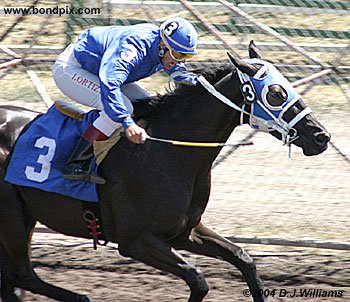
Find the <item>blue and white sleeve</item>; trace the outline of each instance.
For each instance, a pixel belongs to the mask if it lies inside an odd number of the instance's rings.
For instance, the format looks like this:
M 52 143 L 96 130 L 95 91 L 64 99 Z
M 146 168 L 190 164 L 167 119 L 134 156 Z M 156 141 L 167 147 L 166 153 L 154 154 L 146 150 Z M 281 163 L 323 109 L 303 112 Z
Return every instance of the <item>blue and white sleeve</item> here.
M 169 75 L 171 79 L 172 80 L 179 83 L 189 84 L 196 85 L 198 81 L 198 77 L 196 74 L 188 72 L 186 67 L 182 64 L 178 64 L 169 70 L 165 70 Z
M 123 95 L 121 91 L 121 87 L 127 79 L 130 72 L 134 67 L 133 58 L 126 59 L 123 55 L 121 57 L 120 53 L 122 50 L 110 48 L 105 53 L 101 61 L 99 75 L 101 86 L 101 97 L 105 112 L 113 121 L 121 123 L 125 129 L 129 127 L 135 123 L 131 116 L 131 114 L 125 105 Z

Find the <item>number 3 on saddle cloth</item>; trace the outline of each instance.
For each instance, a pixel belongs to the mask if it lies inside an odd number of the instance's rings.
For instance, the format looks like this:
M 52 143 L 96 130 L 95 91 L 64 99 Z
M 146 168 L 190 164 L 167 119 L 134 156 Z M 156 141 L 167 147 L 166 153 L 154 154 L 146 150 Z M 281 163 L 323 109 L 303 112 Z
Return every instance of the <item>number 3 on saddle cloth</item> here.
M 90 182 L 82 181 L 74 181 L 63 178 L 62 171 L 65 163 L 72 152 L 75 145 L 88 126 L 98 117 L 99 113 L 96 109 L 84 114 L 82 121 L 67 116 L 58 111 L 53 105 L 47 113 L 36 119 L 25 133 L 20 136 L 16 143 L 7 171 L 5 180 L 16 185 L 38 188 L 45 191 L 58 193 L 85 201 L 98 202 L 98 198 L 96 185 Z M 95 163 L 93 169 L 98 169 Z

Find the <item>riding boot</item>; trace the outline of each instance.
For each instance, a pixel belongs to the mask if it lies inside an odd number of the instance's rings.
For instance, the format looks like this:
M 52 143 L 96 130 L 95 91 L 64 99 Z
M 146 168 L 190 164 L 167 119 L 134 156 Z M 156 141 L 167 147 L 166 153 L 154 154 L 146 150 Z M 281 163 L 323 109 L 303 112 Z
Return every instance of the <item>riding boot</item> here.
M 85 132 L 74 149 L 71 155 L 67 161 L 63 169 L 63 175 L 66 179 L 75 180 L 83 180 L 98 184 L 104 184 L 106 183 L 105 179 L 92 170 L 94 157 L 93 142 L 96 141 L 106 140 L 108 137 L 97 129 L 92 125 L 90 125 Z

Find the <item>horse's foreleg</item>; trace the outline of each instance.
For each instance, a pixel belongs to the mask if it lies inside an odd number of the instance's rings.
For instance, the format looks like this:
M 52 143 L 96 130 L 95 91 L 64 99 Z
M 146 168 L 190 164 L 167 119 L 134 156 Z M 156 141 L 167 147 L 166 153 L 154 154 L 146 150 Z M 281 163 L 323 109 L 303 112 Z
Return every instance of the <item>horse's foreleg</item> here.
M 245 250 L 239 247 L 207 227 L 201 223 L 191 231 L 191 238 L 178 238 L 171 242 L 173 247 L 176 249 L 186 250 L 194 253 L 224 260 L 232 264 L 241 271 L 247 283 L 253 298 L 255 302 L 262 302 L 268 300 L 260 293 L 263 293 L 263 285 L 261 280 L 257 273 L 255 263 Z
M 130 244 L 123 246 L 123 244 L 119 244 L 119 250 L 122 255 L 131 257 L 153 267 L 172 274 L 181 278 L 185 281 L 190 288 L 191 292 L 189 302 L 202 302 L 208 291 L 208 287 L 203 274 L 196 268 L 185 261 L 181 256 L 171 249 L 171 246 L 165 241 L 150 233 L 140 235 L 140 236 Z

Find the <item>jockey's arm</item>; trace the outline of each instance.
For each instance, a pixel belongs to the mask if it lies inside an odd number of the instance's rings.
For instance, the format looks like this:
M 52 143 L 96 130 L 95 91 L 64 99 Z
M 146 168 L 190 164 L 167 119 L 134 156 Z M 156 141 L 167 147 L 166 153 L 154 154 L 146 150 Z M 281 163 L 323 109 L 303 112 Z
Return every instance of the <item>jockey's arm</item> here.
M 179 63 L 169 70 L 165 70 L 166 74 L 167 72 L 172 80 L 178 83 L 190 84 L 191 85 L 196 85 L 198 81 L 198 78 L 196 74 L 188 72 L 186 67 L 185 67 L 183 63 Z
M 126 106 L 124 102 L 123 95 L 121 91 L 121 87 L 127 79 L 130 72 L 134 66 L 131 57 L 126 60 L 124 56 L 120 56 L 120 50 L 118 50 L 111 48 L 107 50 L 102 58 L 99 72 L 99 76 L 101 84 L 101 97 L 105 112 L 114 122 L 122 123 L 128 139 L 135 143 L 143 143 L 147 137 L 145 130 L 138 126 L 136 124 Z

